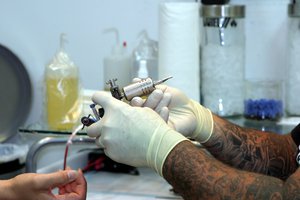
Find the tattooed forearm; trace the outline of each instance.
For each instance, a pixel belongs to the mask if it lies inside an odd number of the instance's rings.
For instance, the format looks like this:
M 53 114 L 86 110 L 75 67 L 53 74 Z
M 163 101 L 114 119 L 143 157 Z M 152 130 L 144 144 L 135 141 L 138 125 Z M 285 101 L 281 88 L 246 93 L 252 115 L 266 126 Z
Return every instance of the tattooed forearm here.
M 287 179 L 286 183 L 281 180 L 274 177 L 244 171 L 232 168 L 227 165 L 220 162 L 210 155 L 203 149 L 199 149 L 189 142 L 185 141 L 176 146 L 169 154 L 164 164 L 163 170 L 163 174 L 165 178 L 183 198 L 188 200 L 199 199 L 280 199 L 291 199 L 300 198 L 300 193 L 296 192 L 300 190 L 300 182 L 299 175 L 295 174 Z
M 259 131 L 254 129 L 243 128 L 235 125 L 221 118 L 214 116 L 214 129 L 213 134 L 209 141 L 204 144 L 204 145 L 210 153 L 220 160 L 230 165 L 241 169 L 265 174 L 278 177 L 278 178 L 285 179 L 297 169 L 297 165 L 295 161 L 295 157 L 297 152 L 297 148 L 289 135 L 281 135 Z

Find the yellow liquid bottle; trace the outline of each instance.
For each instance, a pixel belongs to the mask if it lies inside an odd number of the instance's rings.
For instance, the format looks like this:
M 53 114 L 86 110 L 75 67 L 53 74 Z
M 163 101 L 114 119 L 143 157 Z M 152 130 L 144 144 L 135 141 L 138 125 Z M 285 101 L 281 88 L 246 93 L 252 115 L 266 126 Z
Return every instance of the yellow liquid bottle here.
M 69 57 L 64 51 L 63 45 L 64 39 L 64 35 L 62 34 L 60 39 L 60 50 L 56 54 L 49 65 L 46 67 L 45 74 L 45 98 L 46 119 L 49 130 L 73 131 L 72 130 L 78 122 L 81 115 L 82 105 L 80 100 L 79 89 L 79 80 L 78 69 L 76 65 L 71 61 Z
M 76 123 L 80 115 L 79 106 L 80 108 L 78 81 L 78 77 L 68 77 L 58 78 L 46 77 L 46 85 L 47 93 L 46 91 L 47 101 L 47 115 L 48 127 L 52 130 L 72 130 Z

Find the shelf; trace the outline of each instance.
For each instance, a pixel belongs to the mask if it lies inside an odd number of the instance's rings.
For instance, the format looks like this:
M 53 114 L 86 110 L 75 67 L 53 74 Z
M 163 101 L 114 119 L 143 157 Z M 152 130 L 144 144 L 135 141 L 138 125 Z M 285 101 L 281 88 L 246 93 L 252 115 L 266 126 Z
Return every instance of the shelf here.
M 242 117 L 227 117 L 224 119 L 226 119 L 231 122 L 243 127 L 252 128 L 264 131 L 272 132 L 280 134 L 286 134 L 290 132 L 297 124 L 293 123 L 282 123 L 288 118 L 284 118 L 278 121 L 262 120 L 249 119 Z M 300 123 L 300 120 L 297 122 Z
M 20 127 L 19 130 L 20 133 L 25 133 L 42 134 L 59 135 L 69 135 L 73 132 L 71 130 L 67 131 L 69 130 L 64 131 L 56 130 L 50 130 L 39 128 L 41 129 L 29 128 Z M 75 135 L 87 135 L 86 131 L 84 130 L 82 130 L 80 131 Z

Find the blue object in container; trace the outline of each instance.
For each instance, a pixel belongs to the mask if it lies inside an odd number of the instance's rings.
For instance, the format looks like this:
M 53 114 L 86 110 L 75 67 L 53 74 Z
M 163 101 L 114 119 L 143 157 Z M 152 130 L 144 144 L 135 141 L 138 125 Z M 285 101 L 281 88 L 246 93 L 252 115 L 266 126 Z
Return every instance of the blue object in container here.
M 280 118 L 283 114 L 283 105 L 281 100 L 269 99 L 259 99 L 257 100 L 249 99 L 244 101 L 244 114 L 246 118 L 261 120 L 267 119 L 272 120 L 276 120 Z

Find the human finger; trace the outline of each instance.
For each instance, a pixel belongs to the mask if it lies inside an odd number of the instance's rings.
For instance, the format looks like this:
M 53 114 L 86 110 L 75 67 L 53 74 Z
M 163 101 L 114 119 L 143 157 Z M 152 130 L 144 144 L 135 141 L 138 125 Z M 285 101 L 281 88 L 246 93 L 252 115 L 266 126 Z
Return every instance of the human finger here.
M 101 142 L 100 137 L 101 136 L 98 136 L 95 141 L 96 145 L 102 148 L 105 148 L 103 143 Z
M 64 171 L 60 171 L 52 173 L 46 174 L 42 174 L 39 176 L 37 178 L 40 186 L 44 188 L 53 188 L 58 187 L 62 185 L 64 185 L 73 181 L 78 177 L 78 172 L 74 170 L 66 170 Z
M 102 128 L 102 120 L 105 120 L 102 118 L 101 120 L 87 127 L 86 131 L 88 136 L 91 137 L 98 137 L 100 136 L 102 131 L 101 132 Z
M 114 101 L 118 102 L 116 101 L 119 101 L 113 97 L 112 96 L 111 94 L 103 91 L 98 91 L 100 92 L 95 92 L 92 97 L 92 101 L 97 104 L 103 107 L 105 111 L 110 108 L 109 105 L 115 102 Z
M 159 113 L 159 114 L 164 121 L 167 122 L 168 122 L 169 114 L 169 109 L 166 107 L 162 107 Z
M 96 137 L 100 135 L 102 127 L 102 121 L 105 120 L 107 114 L 114 112 L 111 110 L 120 103 L 122 103 L 122 102 L 112 97 L 111 94 L 101 91 L 100 92 L 96 92 L 92 97 L 92 101 L 97 104 L 101 106 L 105 111 L 104 117 L 99 121 L 91 125 L 87 128 L 87 132 L 88 136 L 92 137 Z
M 160 90 L 154 90 L 148 97 L 144 103 L 143 107 L 144 105 L 144 107 L 148 107 L 152 109 L 155 109 L 163 97 L 163 92 Z
M 165 92 L 167 93 L 163 93 L 163 95 L 161 99 L 156 106 L 155 111 L 159 113 L 163 107 L 168 107 L 171 101 L 172 96 L 171 93 L 169 93 Z
M 130 101 L 130 105 L 133 106 L 138 107 L 142 107 L 145 101 L 145 100 L 140 97 L 135 97 Z

